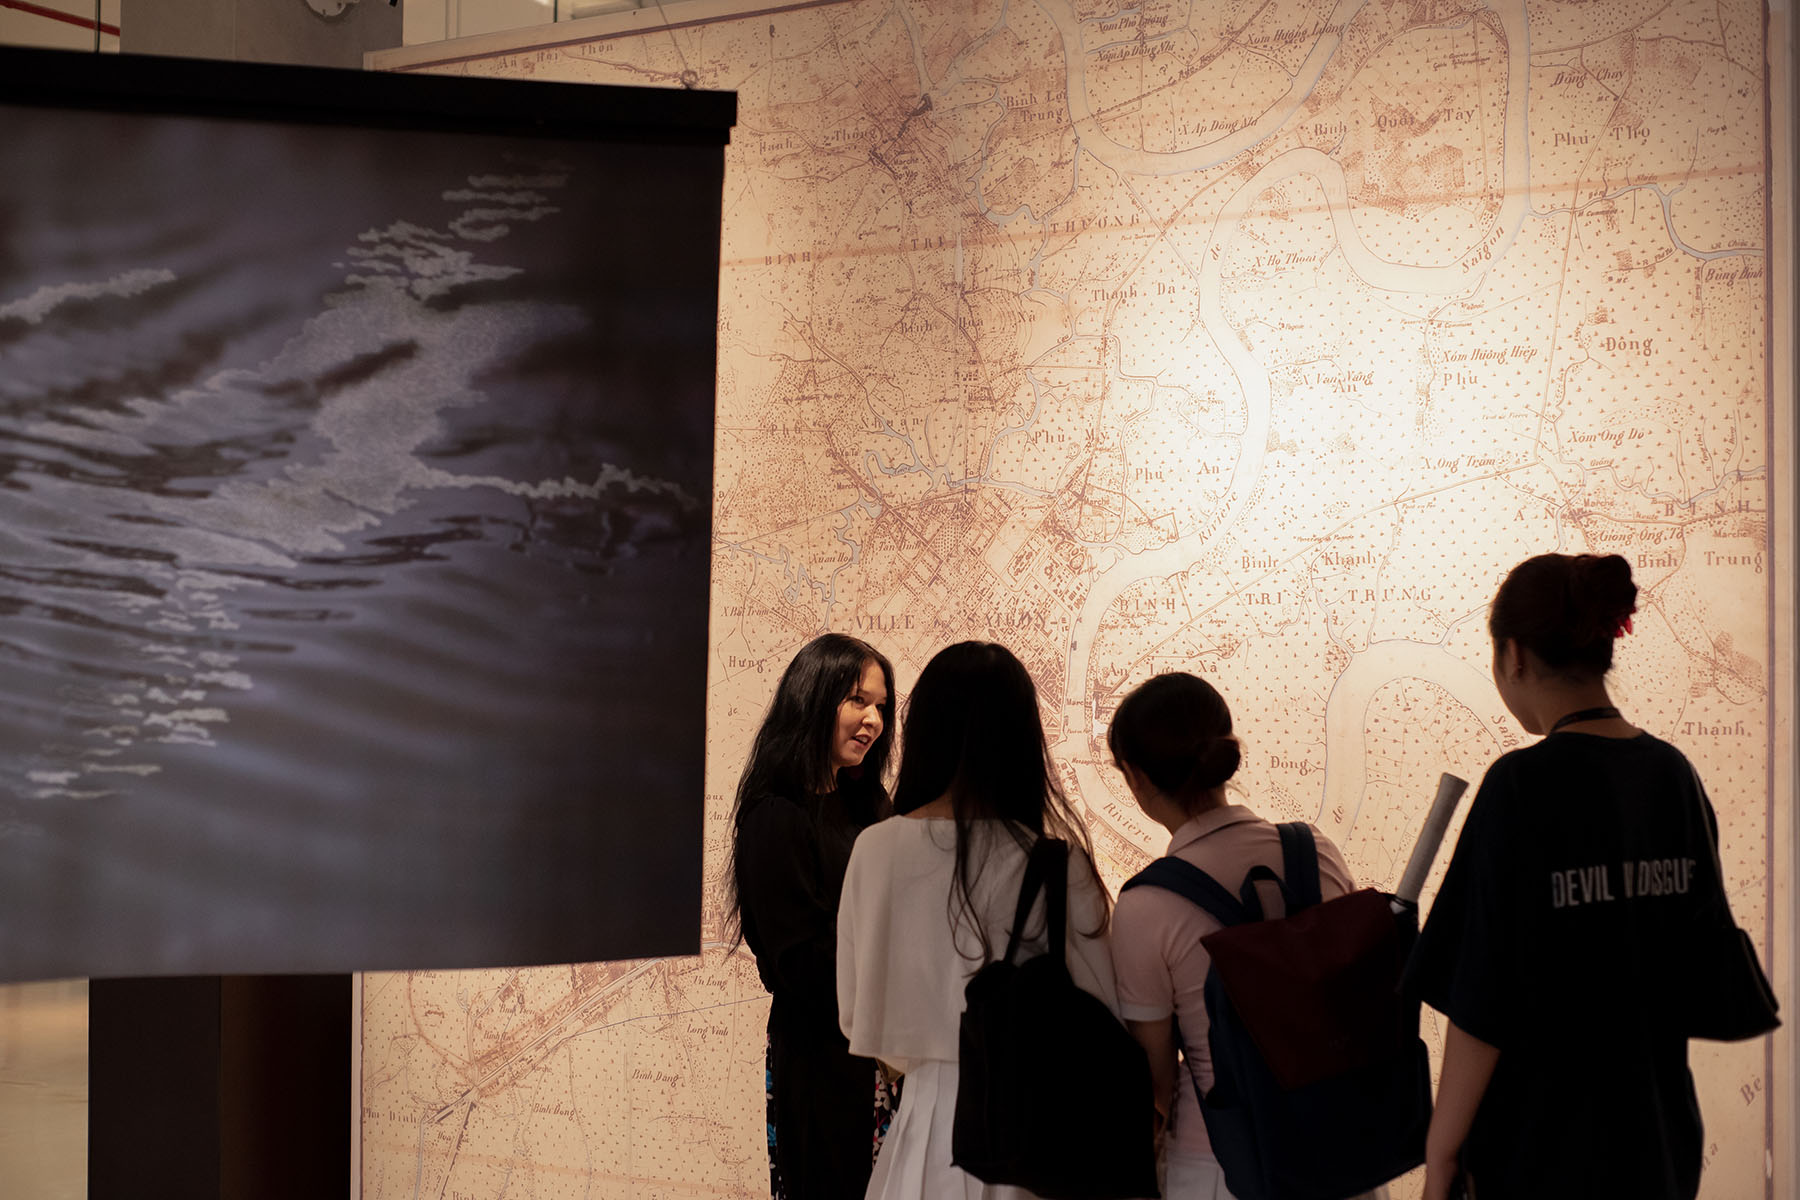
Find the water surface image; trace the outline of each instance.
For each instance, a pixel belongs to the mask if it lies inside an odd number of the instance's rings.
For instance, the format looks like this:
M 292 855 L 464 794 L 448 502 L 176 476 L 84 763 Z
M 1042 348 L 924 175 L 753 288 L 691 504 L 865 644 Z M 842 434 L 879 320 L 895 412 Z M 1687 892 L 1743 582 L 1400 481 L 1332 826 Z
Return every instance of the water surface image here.
M 718 184 L 668 148 L 231 120 L 0 107 L 0 547 L 0 977 L 309 970 L 546 962 L 694 950 L 698 910 Z

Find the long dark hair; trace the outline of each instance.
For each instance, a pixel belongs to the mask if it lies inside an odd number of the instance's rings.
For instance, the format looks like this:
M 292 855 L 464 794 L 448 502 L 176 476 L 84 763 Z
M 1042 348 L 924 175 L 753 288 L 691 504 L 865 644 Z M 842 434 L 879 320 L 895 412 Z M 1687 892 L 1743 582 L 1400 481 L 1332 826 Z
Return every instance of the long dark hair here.
M 1209 682 L 1190 673 L 1172 672 L 1153 677 L 1130 692 L 1116 710 L 1108 730 L 1108 747 L 1116 761 L 1140 771 L 1158 790 L 1192 816 L 1206 807 L 1206 797 L 1235 775 L 1241 760 L 1241 746 L 1232 731 L 1232 718 L 1225 700 Z
M 742 941 L 739 847 L 740 835 L 747 815 L 772 795 L 799 801 L 836 789 L 842 793 L 845 807 L 856 810 L 865 823 L 882 814 L 886 806 L 885 777 L 894 735 L 894 677 L 890 662 L 867 642 L 844 634 L 828 633 L 806 643 L 784 670 L 774 696 L 753 741 L 749 758 L 738 784 L 733 814 L 731 858 L 725 881 L 728 908 L 727 925 L 733 947 Z M 880 667 L 888 696 L 881 708 L 883 729 L 857 768 L 834 769 L 831 759 L 840 705 L 857 687 L 870 662 Z
M 1612 666 L 1615 640 L 1635 610 L 1637 591 L 1628 561 L 1618 555 L 1567 555 L 1551 553 L 1530 558 L 1511 569 L 1490 606 L 1489 631 L 1496 643 L 1509 638 L 1533 652 L 1549 669 L 1577 679 L 1603 676 Z
M 894 810 L 904 814 L 947 795 L 955 824 L 955 872 L 948 908 L 953 929 L 966 918 L 980 940 L 984 960 L 994 951 L 973 907 L 974 886 L 984 863 L 971 863 L 973 822 L 995 820 L 1027 852 L 1040 835 L 1063 838 L 1082 851 L 1103 903 L 1101 929 L 1082 931 L 1096 936 L 1106 925 L 1106 893 L 1094 868 L 1090 838 L 1060 786 L 1045 742 L 1033 679 L 1015 655 L 999 644 L 967 641 L 942 649 L 923 669 L 908 699 L 899 772 L 894 791 Z

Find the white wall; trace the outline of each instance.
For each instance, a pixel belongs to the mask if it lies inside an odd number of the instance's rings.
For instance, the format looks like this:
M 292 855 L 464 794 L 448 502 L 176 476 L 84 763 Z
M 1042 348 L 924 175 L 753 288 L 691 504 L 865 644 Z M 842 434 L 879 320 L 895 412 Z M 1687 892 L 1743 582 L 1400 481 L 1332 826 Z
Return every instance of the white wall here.
M 413 45 L 460 37 L 517 29 L 641 7 L 653 7 L 656 0 L 404 0 L 405 16 L 404 44 Z M 666 6 L 683 0 L 661 0 Z
M 324 17 L 297 0 L 116 0 L 122 5 L 121 50 L 134 53 L 360 68 L 364 52 L 401 45 L 402 10 L 381 0 L 360 0 L 333 17 Z

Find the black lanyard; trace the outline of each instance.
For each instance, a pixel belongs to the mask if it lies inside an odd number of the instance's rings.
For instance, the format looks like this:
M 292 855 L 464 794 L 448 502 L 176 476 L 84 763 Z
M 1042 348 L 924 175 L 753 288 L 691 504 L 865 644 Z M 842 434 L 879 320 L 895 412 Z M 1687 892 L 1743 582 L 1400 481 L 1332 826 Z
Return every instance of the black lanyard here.
M 1567 725 L 1592 720 L 1621 717 L 1620 710 L 1613 706 L 1602 706 L 1576 711 L 1563 716 L 1554 723 L 1548 732 L 1553 733 Z

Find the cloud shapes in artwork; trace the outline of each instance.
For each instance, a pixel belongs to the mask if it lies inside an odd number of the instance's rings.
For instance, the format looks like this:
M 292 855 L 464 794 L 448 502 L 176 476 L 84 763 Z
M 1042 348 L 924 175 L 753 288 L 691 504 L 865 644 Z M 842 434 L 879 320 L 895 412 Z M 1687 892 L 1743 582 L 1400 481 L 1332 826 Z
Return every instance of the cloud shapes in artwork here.
M 55 309 L 67 303 L 111 297 L 131 297 L 175 281 L 177 277 L 174 272 L 164 269 L 134 269 L 100 282 L 88 283 L 65 283 L 43 286 L 24 298 L 0 305 L 0 320 L 19 320 L 32 325 L 40 324 Z
M 385 228 L 359 234 L 360 245 L 350 248 L 348 254 L 360 272 L 347 275 L 348 283 L 379 287 L 401 280 L 418 300 L 429 301 L 470 283 L 500 280 L 522 273 L 521 268 L 476 263 L 472 252 L 451 248 L 449 235 L 405 221 L 397 221 Z

